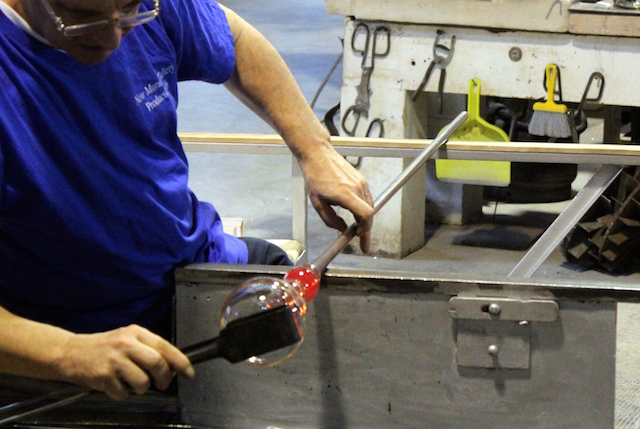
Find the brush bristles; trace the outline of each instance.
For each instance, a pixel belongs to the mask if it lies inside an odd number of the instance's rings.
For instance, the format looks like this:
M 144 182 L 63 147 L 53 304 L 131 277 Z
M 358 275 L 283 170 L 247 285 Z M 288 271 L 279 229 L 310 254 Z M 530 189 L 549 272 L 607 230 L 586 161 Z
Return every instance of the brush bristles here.
M 528 128 L 529 133 L 533 135 L 553 137 L 554 138 L 565 138 L 571 136 L 571 131 L 569 123 L 569 118 L 567 114 L 539 110 L 535 110 L 529 123 Z

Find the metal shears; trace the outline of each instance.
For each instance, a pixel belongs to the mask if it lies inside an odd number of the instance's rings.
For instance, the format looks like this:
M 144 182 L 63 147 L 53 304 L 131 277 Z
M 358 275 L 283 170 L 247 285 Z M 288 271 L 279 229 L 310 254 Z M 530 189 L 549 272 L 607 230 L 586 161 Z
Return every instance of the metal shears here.
M 452 60 L 456 38 L 455 35 L 451 35 L 449 46 L 446 45 L 440 41 L 444 36 L 444 31 L 438 29 L 433 47 L 433 58 L 427 70 L 423 79 L 411 98 L 414 103 L 417 100 L 428 84 L 433 73 L 436 68 L 441 69 L 438 87 L 438 96 L 439 112 L 442 113 L 443 109 L 443 98 L 444 86 L 446 78 L 446 68 Z
M 388 55 L 390 51 L 390 31 L 387 27 L 381 26 L 376 27 L 372 32 L 370 27 L 365 23 L 359 23 L 354 29 L 351 40 L 351 47 L 353 52 L 362 55 L 362 64 L 361 62 L 362 73 L 360 82 L 356 88 L 357 92 L 357 96 L 354 105 L 348 108 L 344 113 L 341 124 L 343 129 L 347 135 L 354 136 L 360 120 L 361 116 L 368 117 L 370 106 L 370 98 L 372 93 L 370 85 L 370 79 L 374 70 L 376 58 L 384 57 Z M 349 117 L 353 117 L 353 127 L 349 128 L 345 125 Z M 359 41 L 364 39 L 364 46 Z

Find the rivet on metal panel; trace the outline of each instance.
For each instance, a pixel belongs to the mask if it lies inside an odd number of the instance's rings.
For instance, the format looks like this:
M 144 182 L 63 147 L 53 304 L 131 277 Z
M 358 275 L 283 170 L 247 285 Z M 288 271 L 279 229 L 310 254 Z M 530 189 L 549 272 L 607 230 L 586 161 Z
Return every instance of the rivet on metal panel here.
M 489 305 L 488 310 L 489 314 L 490 314 L 493 316 L 497 316 L 500 314 L 501 310 L 500 306 L 497 304 L 495 303 L 493 303 Z
M 531 333 L 531 322 L 554 322 L 558 317 L 560 311 L 556 301 L 538 296 L 530 296 L 520 293 L 506 293 L 505 296 L 481 296 L 466 294 L 452 297 L 449 301 L 449 314 L 455 320 L 456 364 L 461 367 L 516 369 L 530 369 Z
M 455 319 L 516 321 L 549 322 L 556 320 L 559 312 L 558 305 L 554 300 L 531 297 L 520 296 L 512 298 L 508 297 L 457 296 L 449 299 L 449 312 L 451 317 Z
M 512 47 L 509 51 L 509 57 L 512 61 L 517 62 L 521 60 L 522 58 L 522 51 L 520 48 L 516 47 Z
M 529 369 L 531 364 L 531 325 L 521 325 L 512 321 L 477 320 L 459 319 L 454 321 L 456 325 L 455 330 L 456 353 L 455 360 L 458 367 L 503 369 Z

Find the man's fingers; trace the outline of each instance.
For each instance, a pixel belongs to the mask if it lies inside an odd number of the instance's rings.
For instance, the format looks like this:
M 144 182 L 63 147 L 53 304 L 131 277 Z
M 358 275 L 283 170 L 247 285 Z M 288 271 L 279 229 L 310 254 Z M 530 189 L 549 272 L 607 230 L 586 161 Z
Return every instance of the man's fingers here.
M 363 193 L 365 200 L 370 207 L 374 209 L 374 205 L 375 201 L 373 196 L 367 184 L 365 183 L 363 184 L 364 188 Z
M 326 226 L 336 229 L 342 233 L 347 227 L 346 221 L 339 216 L 337 214 L 331 205 L 331 204 L 324 200 L 315 196 L 310 195 L 309 198 L 314 208 Z
M 158 347 L 158 349 L 168 364 L 172 372 L 177 374 L 186 378 L 193 378 L 195 375 L 194 367 L 187 357 L 175 346 L 162 338 L 162 343 Z
M 104 387 L 103 392 L 112 399 L 119 401 L 123 401 L 129 397 L 131 392 L 127 385 L 117 378 L 110 378 L 108 385 Z
M 169 386 L 176 374 L 190 378 L 194 376 L 195 372 L 189 359 L 177 348 L 165 339 L 138 325 L 131 325 L 101 333 L 72 335 L 64 346 L 65 353 L 60 370 L 65 380 L 86 386 L 104 392 L 110 397 L 117 400 L 124 400 L 131 394 L 143 394 L 148 391 L 152 384 L 163 391 Z
M 132 356 L 132 360 L 139 366 L 148 372 L 152 378 L 156 387 L 161 390 L 165 390 L 170 384 L 176 373 L 191 379 L 195 374 L 192 364 L 184 354 L 177 348 L 163 338 L 149 332 L 149 335 L 144 335 L 139 339 L 142 343 L 148 346 L 137 349 L 135 356 Z
M 129 362 L 123 364 L 118 372 L 118 376 L 117 379 L 120 385 L 124 386 L 128 393 L 133 393 L 139 395 L 141 395 L 147 392 L 151 385 L 149 374 L 134 362 Z
M 174 374 L 167 362 L 159 352 L 149 347 L 148 348 L 140 347 L 131 358 L 135 365 L 127 366 L 122 370 L 122 376 L 131 387 L 136 394 L 142 394 L 146 392 L 150 386 L 150 377 L 153 381 L 153 384 L 160 390 L 165 390 L 170 384 L 173 378 Z
M 358 227 L 356 233 L 360 240 L 360 247 L 363 253 L 369 253 L 370 249 L 370 236 L 372 225 L 372 217 L 367 220 L 358 222 Z
M 337 214 L 329 202 L 317 197 L 311 196 L 310 197 L 312 204 L 325 224 L 329 227 L 336 229 L 343 232 L 348 226 L 344 220 L 339 216 Z M 370 249 L 370 233 L 372 226 L 373 220 L 372 216 L 365 218 L 356 215 L 357 228 L 356 233 L 360 240 L 360 248 L 364 253 L 368 253 Z M 360 199 L 361 205 L 361 210 L 373 212 L 371 206 Z

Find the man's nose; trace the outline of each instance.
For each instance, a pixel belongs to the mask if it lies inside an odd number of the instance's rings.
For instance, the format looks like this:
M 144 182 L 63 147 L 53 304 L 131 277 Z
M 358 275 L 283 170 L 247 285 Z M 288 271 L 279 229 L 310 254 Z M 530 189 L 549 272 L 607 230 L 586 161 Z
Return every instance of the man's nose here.
M 102 47 L 106 50 L 114 50 L 118 48 L 120 44 L 123 37 L 128 33 L 129 29 L 125 28 L 126 29 L 121 28 L 117 25 L 117 21 L 113 21 L 99 30 L 95 32 L 95 40 L 99 42 Z

